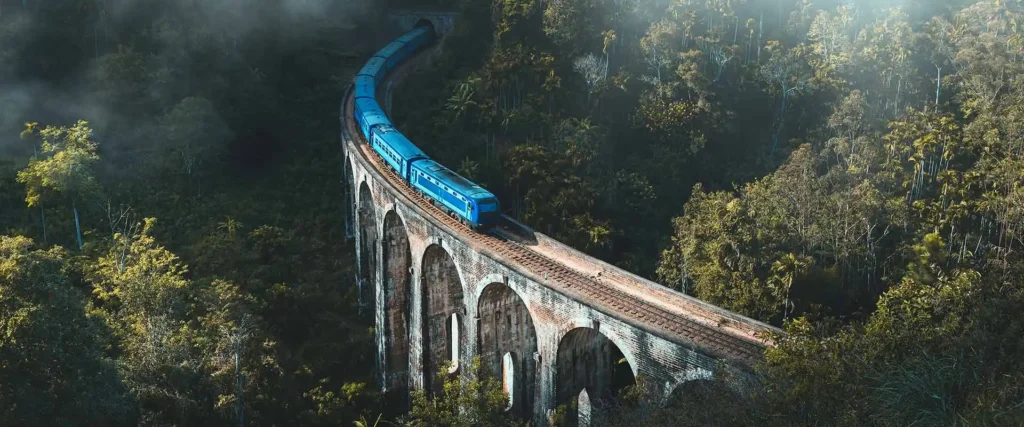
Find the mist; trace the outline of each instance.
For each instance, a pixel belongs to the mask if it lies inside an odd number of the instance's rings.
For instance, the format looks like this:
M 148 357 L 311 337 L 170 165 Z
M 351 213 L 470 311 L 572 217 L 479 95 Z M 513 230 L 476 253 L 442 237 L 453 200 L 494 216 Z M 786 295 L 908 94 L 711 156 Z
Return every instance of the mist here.
M 26 1 L 24 7 L 21 0 L 0 0 L 0 158 L 24 165 L 32 151 L 31 143 L 21 141 L 19 134 L 26 122 L 38 122 L 42 125 L 69 125 L 80 119 L 87 120 L 100 138 L 101 150 L 108 152 L 122 144 L 139 145 L 132 141 L 109 141 L 114 135 L 107 132 L 119 124 L 137 129 L 147 126 L 140 113 L 158 115 L 188 96 L 206 96 L 219 90 L 233 92 L 232 85 L 245 83 L 224 77 L 248 68 L 265 78 L 276 71 L 261 61 L 267 59 L 265 53 L 307 43 L 326 30 L 350 28 L 373 15 L 372 2 L 364 0 L 284 0 L 268 2 L 253 0 L 180 0 L 162 1 L 150 0 L 94 1 L 85 3 Z M 214 100 L 220 111 L 229 109 L 233 99 Z M 107 87 L 108 81 L 116 81 L 119 87 Z M 240 118 L 225 118 L 237 124 Z

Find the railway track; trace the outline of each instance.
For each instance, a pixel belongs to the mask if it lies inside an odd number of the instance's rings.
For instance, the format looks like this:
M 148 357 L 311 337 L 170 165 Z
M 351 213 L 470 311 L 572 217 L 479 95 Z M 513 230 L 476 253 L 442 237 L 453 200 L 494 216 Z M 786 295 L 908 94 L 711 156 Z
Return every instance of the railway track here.
M 771 329 L 766 324 L 764 328 L 728 329 L 731 319 L 706 312 L 688 316 L 682 315 L 644 298 L 638 298 L 635 292 L 624 292 L 623 288 L 634 284 L 609 285 L 569 267 L 564 263 L 533 250 L 513 237 L 515 233 L 507 220 L 488 234 L 478 233 L 447 214 L 413 189 L 377 156 L 365 141 L 354 119 L 354 94 L 350 88 L 343 102 L 343 134 L 346 140 L 365 161 L 373 165 L 375 170 L 391 188 L 393 192 L 420 210 L 423 215 L 481 253 L 572 299 L 582 302 L 602 312 L 667 340 L 683 344 L 714 357 L 741 363 L 750 366 L 761 359 L 766 342 L 755 330 Z M 386 79 L 387 83 L 396 85 L 430 52 L 428 48 L 398 66 Z M 658 295 L 656 290 L 650 294 Z

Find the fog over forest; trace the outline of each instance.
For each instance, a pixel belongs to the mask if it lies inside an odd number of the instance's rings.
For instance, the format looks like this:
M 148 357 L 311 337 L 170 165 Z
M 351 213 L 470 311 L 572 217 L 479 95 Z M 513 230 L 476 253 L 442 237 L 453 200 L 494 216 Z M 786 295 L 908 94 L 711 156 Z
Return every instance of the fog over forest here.
M 341 97 L 369 56 L 396 36 L 387 14 L 407 7 L 458 12 L 458 19 L 422 68 L 394 91 L 394 123 L 430 156 L 497 195 L 505 214 L 590 255 L 725 309 L 781 328 L 753 370 L 722 369 L 713 380 L 690 382 L 664 402 L 644 388 L 644 379 L 595 404 L 594 426 L 787 426 L 1024 425 L 1024 136 L 1024 3 L 1013 0 L 0 0 L 0 425 L 374 425 L 374 420 L 408 426 L 523 425 L 506 414 L 501 383 L 479 368 L 446 379 L 450 394 L 430 398 L 381 392 L 376 371 L 375 315 L 357 300 L 355 248 L 346 231 L 338 108 Z M 557 402 L 550 424 L 573 425 L 574 402 Z
M 264 41 L 298 44 L 307 43 L 325 28 L 345 28 L 370 17 L 369 2 L 357 0 L 292 0 L 277 2 L 261 2 L 242 0 L 181 1 L 121 0 L 87 2 L 77 1 L 26 1 L 27 8 L 38 13 L 24 13 L 20 0 L 4 0 L 1 11 L 7 10 L 2 35 L 5 44 L 2 69 L 4 78 L 0 85 L 0 127 L 0 143 L 7 151 L 19 145 L 18 134 L 27 120 L 62 123 L 81 118 L 90 121 L 96 129 L 105 130 L 113 121 L 126 120 L 131 108 L 102 102 L 96 95 L 99 84 L 104 77 L 103 56 L 125 48 L 139 52 L 158 72 L 134 82 L 139 95 L 156 100 L 169 94 L 187 92 L 201 70 L 222 70 L 246 66 L 248 55 L 258 54 Z M 185 44 L 201 48 L 208 54 L 198 58 L 189 57 L 183 49 Z M 195 72 L 189 79 L 168 81 L 168 76 L 159 73 L 184 73 Z M 60 35 L 51 33 L 69 22 Z

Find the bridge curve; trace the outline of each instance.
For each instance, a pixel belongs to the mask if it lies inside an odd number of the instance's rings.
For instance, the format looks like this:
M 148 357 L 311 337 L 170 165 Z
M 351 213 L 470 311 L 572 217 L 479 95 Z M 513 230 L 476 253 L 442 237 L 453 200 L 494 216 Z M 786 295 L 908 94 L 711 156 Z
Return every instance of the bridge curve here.
M 665 398 L 684 382 L 710 378 L 723 364 L 745 370 L 761 359 L 766 342 L 763 334 L 776 328 L 725 310 L 657 284 L 582 253 L 509 218 L 489 234 L 478 234 L 444 213 L 413 190 L 386 166 L 366 143 L 353 118 L 353 95 L 350 87 L 341 104 L 341 136 L 344 153 L 348 229 L 356 240 L 360 305 L 373 312 L 378 344 L 377 364 L 380 383 L 385 392 L 405 394 L 410 390 L 438 391 L 433 375 L 442 362 L 452 362 L 456 375 L 477 356 L 504 383 L 512 399 L 509 410 L 542 426 L 551 410 L 576 398 L 579 403 L 610 397 L 614 390 L 642 375 Z M 428 47 L 399 66 L 380 87 L 379 98 L 425 61 L 435 47 Z M 618 369 L 623 358 L 629 369 Z

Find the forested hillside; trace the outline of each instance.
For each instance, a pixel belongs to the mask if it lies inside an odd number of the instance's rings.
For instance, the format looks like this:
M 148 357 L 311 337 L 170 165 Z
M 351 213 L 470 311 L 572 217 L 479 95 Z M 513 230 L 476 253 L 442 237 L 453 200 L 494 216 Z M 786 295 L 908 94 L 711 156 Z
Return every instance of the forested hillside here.
M 429 67 L 393 94 L 394 122 L 427 153 L 498 194 L 506 214 L 590 254 L 715 304 L 785 328 L 752 376 L 725 374 L 682 391 L 666 408 L 645 402 L 642 387 L 630 389 L 595 422 L 613 425 L 1021 425 L 1024 421 L 1024 84 L 1024 7 L 1019 0 L 451 0 L 390 2 L 311 0 L 0 0 L 0 425 L 349 425 L 362 417 L 411 425 L 507 425 L 499 384 L 485 380 L 448 383 L 445 397 L 429 403 L 420 395 L 404 417 L 375 391 L 373 318 L 356 302 L 354 248 L 346 241 L 337 104 L 354 73 L 388 38 L 385 13 L 400 6 L 459 11 L 457 26 L 437 47 Z
M 359 314 L 354 291 L 354 252 L 345 239 L 338 131 L 338 102 L 354 71 L 380 43 L 357 35 L 381 13 L 368 2 L 122 1 L 2 1 L 0 5 L 0 392 L 0 426 L 227 425 L 277 425 L 349 425 L 363 412 L 377 414 L 372 377 L 374 347 L 371 317 Z
M 753 379 L 718 380 L 667 412 L 646 408 L 622 412 L 622 425 L 639 425 L 792 424 L 885 425 L 1018 425 L 1024 421 L 1024 279 L 1024 189 L 1024 79 L 1024 9 L 1020 1 L 622 0 L 503 0 L 461 4 L 462 20 L 436 56 L 432 71 L 415 76 L 417 90 L 396 93 L 396 122 L 430 153 L 498 194 L 508 213 L 582 250 L 710 302 L 787 329 Z

